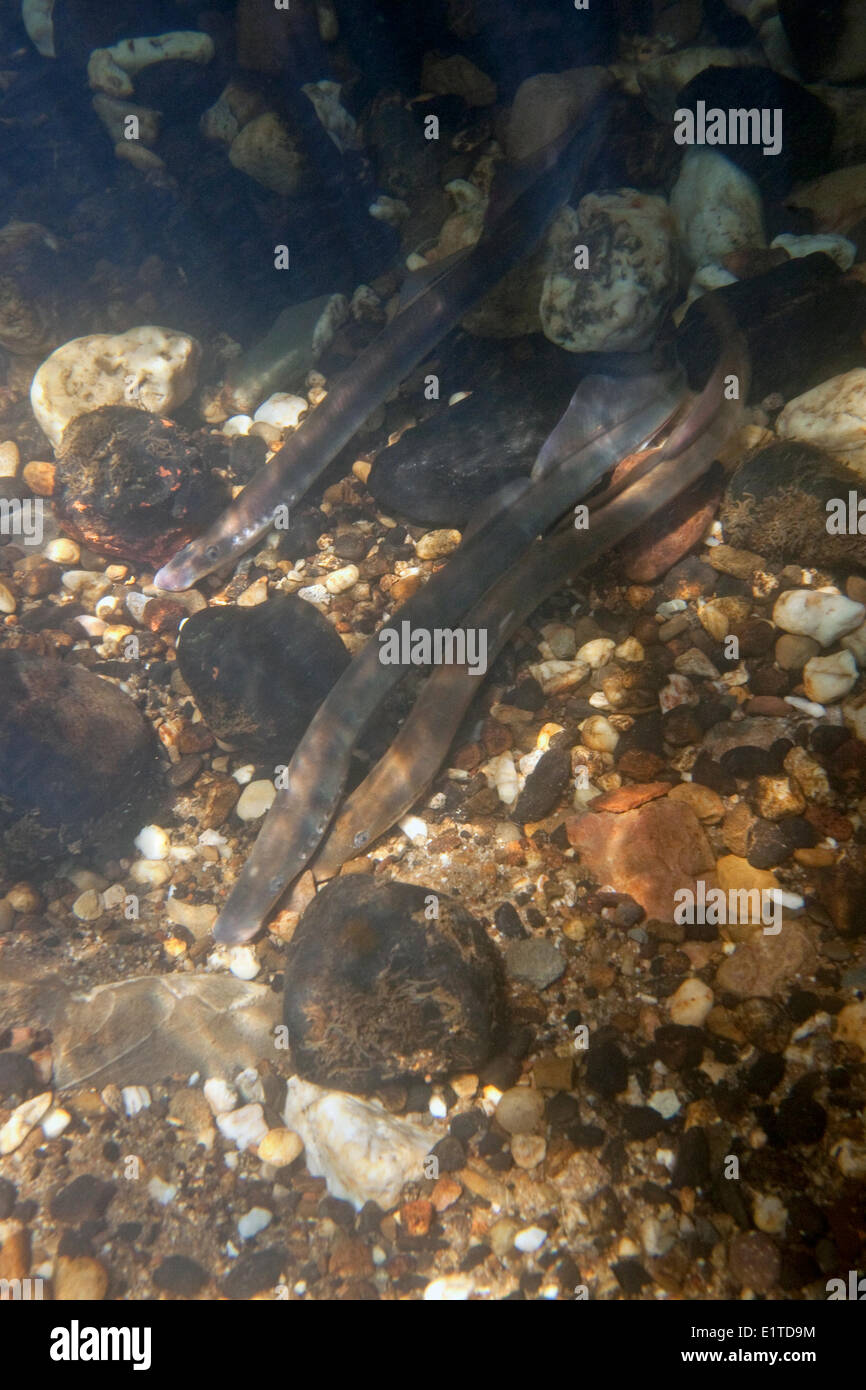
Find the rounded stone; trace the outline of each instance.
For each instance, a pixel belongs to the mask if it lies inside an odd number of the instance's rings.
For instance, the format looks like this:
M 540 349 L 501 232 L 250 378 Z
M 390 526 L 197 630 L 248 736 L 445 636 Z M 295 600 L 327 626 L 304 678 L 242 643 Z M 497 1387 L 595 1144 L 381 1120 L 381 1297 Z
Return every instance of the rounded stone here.
M 278 595 L 253 608 L 212 607 L 195 614 L 181 628 L 177 646 L 178 666 L 212 732 L 227 745 L 287 761 L 313 715 L 347 665 L 350 656 L 333 627 L 312 605 L 292 595 Z
M 545 1109 L 544 1096 L 540 1091 L 523 1086 L 516 1086 L 504 1092 L 496 1109 L 496 1119 L 500 1126 L 512 1135 L 524 1135 L 531 1134 L 541 1126 Z
M 426 887 L 396 882 L 380 884 L 357 874 L 332 880 L 311 902 L 297 927 L 287 953 L 284 1015 L 298 1075 L 322 1085 L 361 1093 L 404 1077 L 477 1070 L 499 1046 L 504 1020 L 503 976 L 498 954 L 479 925 L 458 903 Z

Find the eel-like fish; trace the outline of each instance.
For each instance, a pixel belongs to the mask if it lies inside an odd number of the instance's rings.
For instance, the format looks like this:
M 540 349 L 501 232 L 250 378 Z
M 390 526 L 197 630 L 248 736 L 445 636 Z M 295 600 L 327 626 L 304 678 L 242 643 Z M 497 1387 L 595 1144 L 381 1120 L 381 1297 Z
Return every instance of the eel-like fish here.
M 650 470 L 645 469 L 651 450 L 618 463 L 606 503 L 590 502 L 591 524 L 586 532 L 569 526 L 533 543 L 505 578 L 490 590 L 466 618 L 464 626 L 488 631 L 488 665 L 532 612 L 567 581 L 665 507 L 705 470 L 734 421 L 735 410 L 708 418 L 698 409 L 669 436 L 661 456 Z M 333 821 L 312 866 L 317 879 L 330 877 L 347 860 L 362 852 L 415 805 L 433 782 L 479 685 L 468 666 L 440 666 L 433 671 L 385 755 L 349 797 Z M 534 471 L 543 475 L 557 447 L 562 448 L 567 415 L 549 436 L 538 457 Z M 595 378 L 594 391 L 601 402 L 622 395 L 623 381 L 616 378 Z M 708 314 L 718 329 L 724 326 L 709 303 Z M 737 347 L 733 345 L 726 364 L 732 368 Z M 737 364 L 745 392 L 745 363 Z M 581 406 L 591 404 L 592 395 L 587 391 Z
M 735 412 L 726 408 L 725 378 L 740 365 L 742 354 L 739 339 L 731 338 L 703 392 L 689 406 L 663 393 L 661 401 L 642 401 L 618 424 L 597 433 L 526 486 L 516 505 L 502 505 L 399 612 L 413 629 L 449 628 L 471 609 L 539 534 L 544 534 L 572 505 L 595 487 L 616 461 L 637 453 L 644 455 L 626 481 L 603 495 L 605 501 L 628 484 L 629 491 L 663 460 L 686 453 L 689 463 L 681 469 L 684 487 L 704 470 L 731 429 Z M 403 669 L 381 663 L 379 645 L 374 639 L 358 655 L 315 715 L 289 766 L 286 788 L 279 792 L 267 816 L 255 846 L 214 928 L 217 941 L 238 942 L 252 938 L 286 887 L 304 869 L 325 835 L 341 796 L 353 748 L 362 729 L 392 686 L 403 677 Z M 634 527 L 648 514 L 646 488 L 640 490 L 644 514 L 627 509 Z
M 182 591 L 209 573 L 239 558 L 272 524 L 277 507 L 294 507 L 369 415 L 514 264 L 530 251 L 600 149 L 607 121 L 606 109 L 600 104 L 579 130 L 570 130 L 538 154 L 509 169 L 491 195 L 482 236 L 474 248 L 438 273 L 399 313 L 344 374 L 334 381 L 323 401 L 208 530 L 180 550 L 154 577 L 158 588 Z

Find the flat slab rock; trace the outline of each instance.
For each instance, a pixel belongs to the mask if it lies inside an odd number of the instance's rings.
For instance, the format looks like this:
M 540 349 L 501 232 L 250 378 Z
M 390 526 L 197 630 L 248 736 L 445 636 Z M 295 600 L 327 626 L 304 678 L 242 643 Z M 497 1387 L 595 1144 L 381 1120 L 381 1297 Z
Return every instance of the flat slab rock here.
M 286 962 L 285 1016 L 295 1069 L 305 1080 L 361 1093 L 406 1076 L 476 1070 L 495 1051 L 505 1016 L 502 965 L 498 954 L 482 928 L 458 903 L 426 887 L 394 882 L 382 884 L 356 874 L 334 879 L 309 904 L 289 945 Z
M 708 839 L 695 814 L 680 802 L 663 799 L 653 801 L 637 809 L 619 814 L 591 811 L 565 821 L 569 842 L 579 853 L 582 862 L 601 884 L 611 885 L 616 891 L 629 894 L 644 908 L 648 916 L 664 921 L 673 921 L 675 892 L 686 887 L 694 891 L 698 877 L 711 884 L 715 861 Z

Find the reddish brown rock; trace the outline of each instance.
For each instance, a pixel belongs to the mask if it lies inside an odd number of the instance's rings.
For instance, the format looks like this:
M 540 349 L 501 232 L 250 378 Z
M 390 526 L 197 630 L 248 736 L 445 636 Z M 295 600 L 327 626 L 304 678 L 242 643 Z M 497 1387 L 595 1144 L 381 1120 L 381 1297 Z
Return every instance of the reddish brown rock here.
M 854 828 L 849 818 L 831 807 L 813 804 L 807 807 L 804 816 L 822 837 L 830 837 L 841 842 L 845 842 L 851 839 L 854 833 Z
M 611 884 L 617 891 L 628 893 L 643 906 L 648 916 L 665 921 L 673 921 L 675 891 L 684 888 L 694 890 L 697 877 L 713 882 L 714 857 L 705 833 L 695 815 L 689 808 L 667 800 L 656 800 L 639 809 L 620 814 L 590 812 L 565 822 L 569 840 L 598 881 Z
M 669 782 L 650 782 L 635 786 L 624 786 L 602 794 L 592 799 L 589 803 L 592 810 L 620 814 L 631 811 L 649 802 L 667 794 L 671 789 L 673 784 Z
M 627 544 L 626 578 L 636 583 L 648 583 L 663 575 L 698 543 L 715 515 L 722 492 L 720 485 L 703 478 L 684 492 L 664 514 L 664 532 L 659 536 L 659 518 L 655 517 L 631 537 Z
M 723 961 L 717 972 L 716 981 L 718 987 L 742 998 L 768 998 L 778 988 L 789 983 L 800 971 L 809 969 L 814 961 L 814 953 L 808 936 L 802 927 L 792 922 L 786 922 L 777 936 L 762 934 L 753 940 L 739 945 L 734 953 Z
M 791 711 L 791 706 L 786 704 L 784 700 L 779 697 L 771 695 L 762 695 L 754 697 L 747 701 L 743 708 L 745 715 L 763 717 L 790 717 Z
M 616 764 L 618 772 L 639 782 L 652 782 L 656 780 L 666 765 L 664 759 L 649 751 L 637 748 L 633 748 L 626 751 L 618 760 Z

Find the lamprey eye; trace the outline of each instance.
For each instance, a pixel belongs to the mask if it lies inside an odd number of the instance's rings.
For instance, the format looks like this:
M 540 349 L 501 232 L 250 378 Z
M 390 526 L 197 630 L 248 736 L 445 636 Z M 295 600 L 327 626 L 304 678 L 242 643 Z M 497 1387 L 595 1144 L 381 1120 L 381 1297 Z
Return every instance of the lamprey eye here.
M 205 553 L 205 557 L 209 562 L 214 563 L 219 560 L 219 550 L 217 546 L 211 545 L 206 548 Z

